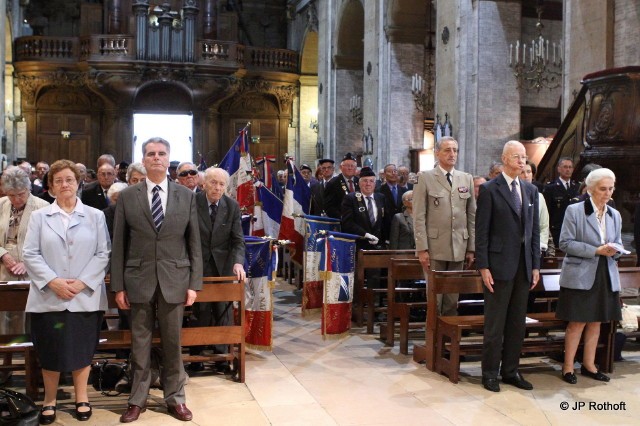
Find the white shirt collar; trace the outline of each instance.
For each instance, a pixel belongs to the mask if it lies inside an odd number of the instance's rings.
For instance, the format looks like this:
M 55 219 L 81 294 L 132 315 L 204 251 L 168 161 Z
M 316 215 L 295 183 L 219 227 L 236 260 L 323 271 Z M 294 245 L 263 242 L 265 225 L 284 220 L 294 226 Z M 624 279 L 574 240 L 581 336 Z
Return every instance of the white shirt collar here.
M 57 203 L 57 199 L 51 204 L 51 208 L 50 212 L 53 213 L 58 213 L 69 216 L 76 212 L 80 214 L 84 214 L 84 205 L 81 201 L 79 197 L 76 197 L 76 204 L 72 212 L 68 213 L 63 210 Z
M 168 193 L 168 181 L 166 177 L 161 183 L 157 184 L 149 180 L 146 180 L 147 188 L 147 192 L 150 196 L 152 193 L 153 189 L 156 185 L 160 186 L 160 188 L 164 193 Z
M 505 173 L 503 171 L 502 174 L 507 182 L 508 186 L 511 187 L 511 183 L 515 180 L 516 181 L 516 185 L 519 189 L 520 185 L 520 183 L 518 177 L 514 178 L 512 178 Z
M 450 173 L 453 177 L 453 175 L 455 168 L 454 168 L 449 172 L 441 167 L 439 164 L 438 167 L 441 171 L 443 174 L 444 175 L 446 176 L 447 173 Z

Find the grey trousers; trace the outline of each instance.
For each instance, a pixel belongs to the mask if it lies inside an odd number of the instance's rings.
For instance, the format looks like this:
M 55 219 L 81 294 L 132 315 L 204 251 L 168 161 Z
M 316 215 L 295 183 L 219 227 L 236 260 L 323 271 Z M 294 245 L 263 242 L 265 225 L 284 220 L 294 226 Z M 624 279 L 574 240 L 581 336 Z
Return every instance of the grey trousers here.
M 151 359 L 152 335 L 156 321 L 159 327 L 161 338 L 163 354 L 162 358 L 161 381 L 163 385 L 164 397 L 166 404 L 171 406 L 186 403 L 184 388 L 186 377 L 182 360 L 181 335 L 184 307 L 183 303 L 175 304 L 166 302 L 158 286 L 152 300 L 147 303 L 131 303 L 132 352 L 131 361 L 131 368 L 133 379 L 129 404 L 145 408 L 151 383 Z
M 451 294 L 438 294 L 437 297 L 438 315 L 443 316 L 457 316 L 457 307 L 459 296 L 459 294 L 449 293 Z M 464 269 L 464 261 L 459 262 L 436 260 L 430 259 L 430 269 L 436 271 L 455 271 Z

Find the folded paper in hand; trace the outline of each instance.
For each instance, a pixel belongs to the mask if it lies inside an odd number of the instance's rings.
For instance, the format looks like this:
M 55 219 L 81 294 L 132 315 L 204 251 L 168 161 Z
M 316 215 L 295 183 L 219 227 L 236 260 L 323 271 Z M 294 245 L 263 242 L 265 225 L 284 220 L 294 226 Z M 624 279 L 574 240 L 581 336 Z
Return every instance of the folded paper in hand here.
M 614 243 L 615 242 L 611 242 L 607 243 L 608 246 L 614 248 L 618 253 L 626 255 L 631 253 L 631 252 L 627 250 L 620 244 Z

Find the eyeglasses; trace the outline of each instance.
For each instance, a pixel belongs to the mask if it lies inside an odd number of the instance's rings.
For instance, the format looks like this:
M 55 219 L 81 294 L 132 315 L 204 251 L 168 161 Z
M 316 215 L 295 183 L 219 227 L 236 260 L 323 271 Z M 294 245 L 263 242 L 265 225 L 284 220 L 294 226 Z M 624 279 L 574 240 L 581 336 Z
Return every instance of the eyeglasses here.
M 522 160 L 526 162 L 528 159 L 527 155 L 523 156 L 517 154 L 513 154 L 512 156 L 511 154 L 511 158 L 515 160 Z
M 65 183 L 68 185 L 74 185 L 77 183 L 75 178 L 67 178 L 65 179 L 55 179 L 53 180 L 53 184 L 56 186 L 61 186 Z
M 188 171 L 183 171 L 178 174 L 179 177 L 185 177 L 188 175 L 192 176 L 196 176 L 198 173 L 198 171 L 194 170 L 186 170 Z

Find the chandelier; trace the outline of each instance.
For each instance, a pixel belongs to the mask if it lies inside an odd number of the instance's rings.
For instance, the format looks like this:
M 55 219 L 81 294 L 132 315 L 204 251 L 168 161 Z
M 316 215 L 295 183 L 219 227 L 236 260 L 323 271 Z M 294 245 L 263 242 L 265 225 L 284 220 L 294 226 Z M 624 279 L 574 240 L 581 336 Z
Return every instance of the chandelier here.
M 543 1 L 539 0 L 536 9 L 538 18 L 536 25 L 539 35 L 528 44 L 519 40 L 509 45 L 509 67 L 513 68 L 513 73 L 517 81 L 518 89 L 523 88 L 527 91 L 535 90 L 539 92 L 542 88 L 555 89 L 561 85 L 562 69 L 562 46 L 560 42 L 556 43 L 544 38 L 542 33 L 544 26 L 541 21 L 541 17 L 543 12 Z

